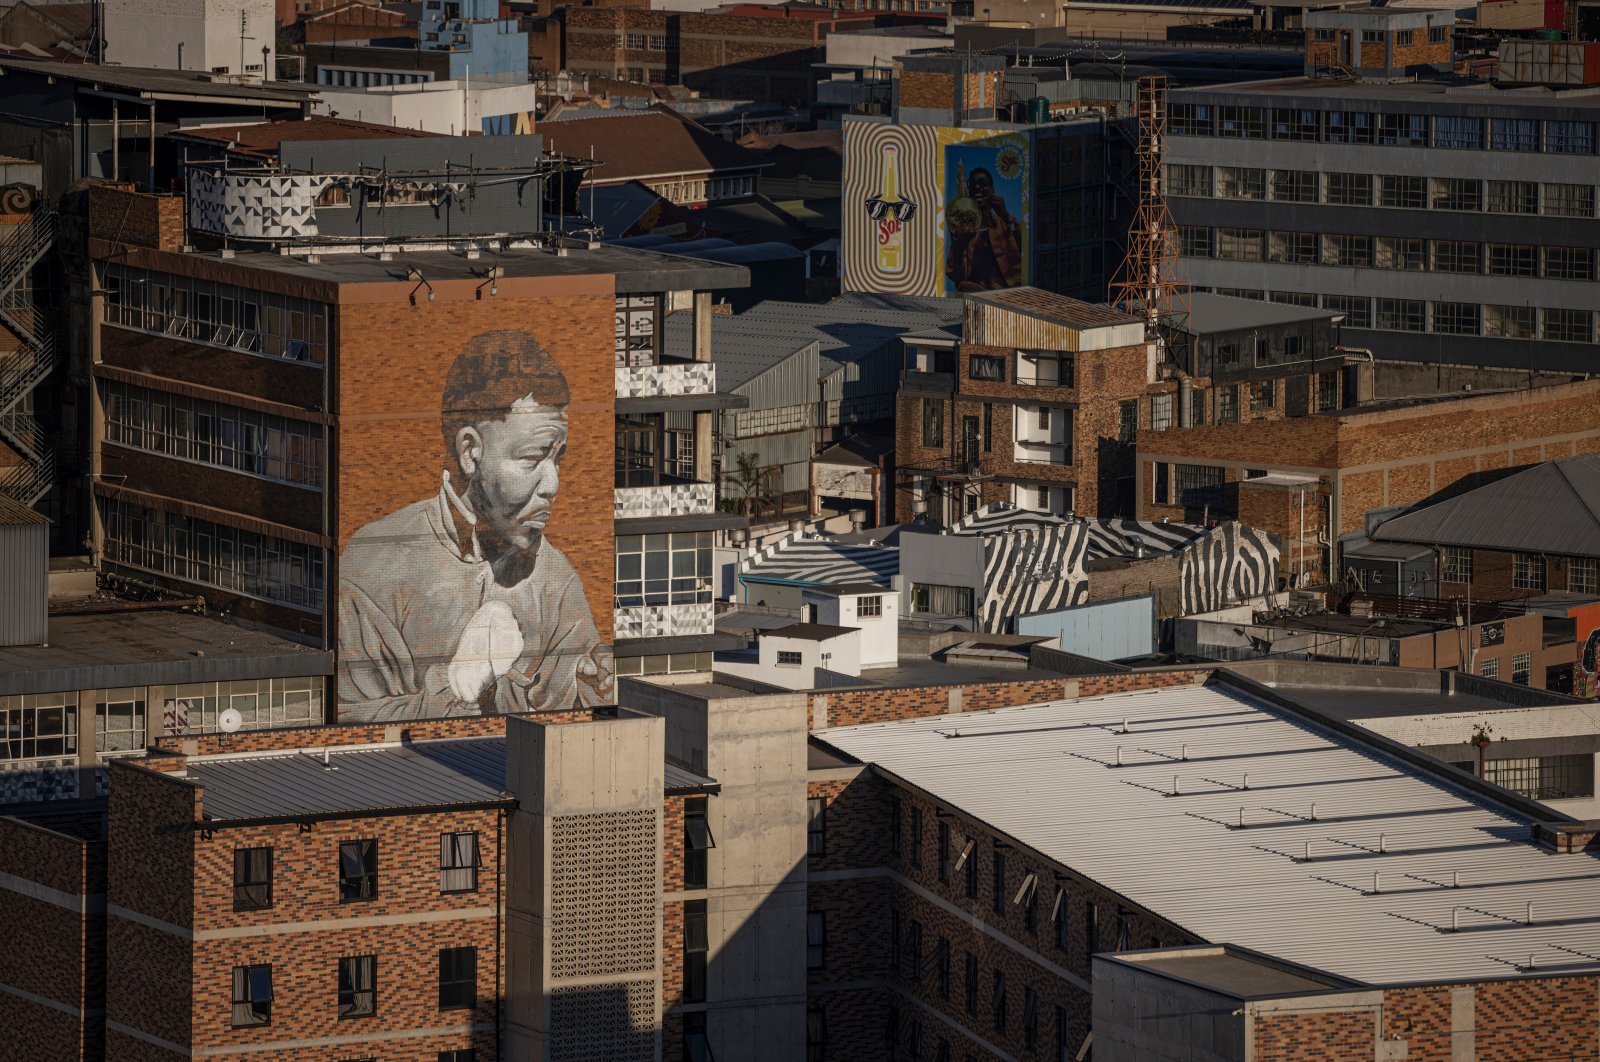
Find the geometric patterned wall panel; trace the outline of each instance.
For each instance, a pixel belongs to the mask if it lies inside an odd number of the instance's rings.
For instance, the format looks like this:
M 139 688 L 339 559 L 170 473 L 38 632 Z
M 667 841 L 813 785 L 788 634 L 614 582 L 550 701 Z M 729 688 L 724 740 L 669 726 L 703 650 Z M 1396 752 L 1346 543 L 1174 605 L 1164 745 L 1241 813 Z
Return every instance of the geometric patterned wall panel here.
M 655 871 L 660 831 L 660 811 L 644 810 L 559 817 L 552 821 L 552 889 L 549 932 L 551 975 L 556 980 L 635 973 L 651 974 L 657 967 L 656 915 L 659 901 Z
M 281 174 L 213 174 L 197 166 L 190 171 L 188 187 L 189 222 L 195 228 L 220 235 L 257 239 L 297 239 L 318 236 L 315 201 L 327 186 L 347 178 L 331 175 Z
M 654 1058 L 658 1022 L 653 979 L 582 986 L 561 987 L 550 990 L 550 1062 L 650 1062 Z
M 33 759 L 0 765 L 0 805 L 29 803 L 37 801 L 78 799 L 79 795 L 79 771 L 75 756 L 55 759 Z

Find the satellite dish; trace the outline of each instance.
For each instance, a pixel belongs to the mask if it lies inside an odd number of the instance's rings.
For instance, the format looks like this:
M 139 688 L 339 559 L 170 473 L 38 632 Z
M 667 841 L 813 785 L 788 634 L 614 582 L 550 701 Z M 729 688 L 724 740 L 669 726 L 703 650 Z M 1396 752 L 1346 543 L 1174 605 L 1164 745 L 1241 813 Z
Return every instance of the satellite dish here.
M 237 709 L 229 708 L 220 713 L 218 719 L 218 729 L 224 733 L 235 733 L 241 728 L 243 721 L 241 713 Z

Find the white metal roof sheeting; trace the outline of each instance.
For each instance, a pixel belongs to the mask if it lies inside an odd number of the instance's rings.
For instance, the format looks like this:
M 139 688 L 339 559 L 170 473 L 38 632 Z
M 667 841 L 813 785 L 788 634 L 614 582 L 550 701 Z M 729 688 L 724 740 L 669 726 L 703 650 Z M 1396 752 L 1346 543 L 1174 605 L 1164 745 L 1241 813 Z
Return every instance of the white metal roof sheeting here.
M 1554 855 L 1531 844 L 1529 820 L 1239 692 L 1192 686 L 959 715 L 823 730 L 816 736 L 860 760 L 872 762 L 1212 943 L 1232 943 L 1373 985 L 1517 976 L 1532 957 L 1539 974 L 1600 970 L 1600 861 L 1586 854 Z M 1452 908 L 1459 908 L 1460 932 L 1450 932 Z M 1534 925 L 1523 925 L 1528 901 L 1534 903 Z M 1381 891 L 1372 895 L 1374 872 L 1381 872 Z M 1247 829 L 1235 829 L 1242 806 Z M 1120 746 L 1125 767 L 1113 767 Z M 1181 795 L 1169 796 L 1176 775 Z M 1301 860 L 1308 841 L 1313 862 Z

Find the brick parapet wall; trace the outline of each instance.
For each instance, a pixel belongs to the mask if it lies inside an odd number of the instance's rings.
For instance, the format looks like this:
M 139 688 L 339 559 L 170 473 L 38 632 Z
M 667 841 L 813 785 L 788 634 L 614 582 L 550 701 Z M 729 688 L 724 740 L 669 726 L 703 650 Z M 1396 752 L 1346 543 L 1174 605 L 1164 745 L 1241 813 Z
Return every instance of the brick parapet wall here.
M 89 197 L 89 232 L 91 237 L 168 251 L 180 251 L 186 240 L 183 196 L 157 195 L 135 191 L 132 184 L 104 184 L 91 187 Z

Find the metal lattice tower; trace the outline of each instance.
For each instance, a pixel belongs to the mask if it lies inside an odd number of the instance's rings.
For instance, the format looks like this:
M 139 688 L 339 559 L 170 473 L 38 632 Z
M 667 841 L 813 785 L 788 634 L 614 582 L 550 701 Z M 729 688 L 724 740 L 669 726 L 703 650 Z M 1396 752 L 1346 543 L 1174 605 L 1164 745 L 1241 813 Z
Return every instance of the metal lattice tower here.
M 1158 325 L 1176 313 L 1187 314 L 1184 287 L 1175 277 L 1178 254 L 1176 229 L 1167 208 L 1164 192 L 1163 162 L 1167 135 L 1166 80 L 1165 76 L 1143 76 L 1138 79 L 1136 111 L 1138 123 L 1138 188 L 1135 215 L 1129 230 L 1127 251 L 1113 288 L 1113 305 L 1145 320 L 1148 340 L 1160 339 Z

